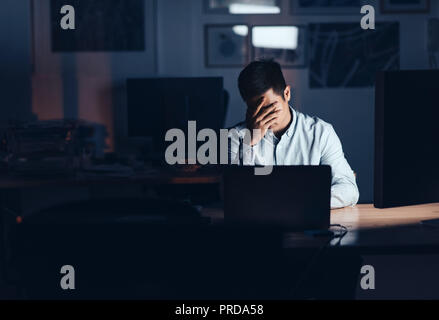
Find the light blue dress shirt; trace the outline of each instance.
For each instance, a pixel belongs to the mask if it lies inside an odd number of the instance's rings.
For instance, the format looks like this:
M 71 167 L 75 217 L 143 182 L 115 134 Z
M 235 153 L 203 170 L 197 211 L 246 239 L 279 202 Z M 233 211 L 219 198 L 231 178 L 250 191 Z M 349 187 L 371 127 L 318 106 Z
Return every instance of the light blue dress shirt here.
M 279 140 L 270 129 L 262 140 L 254 146 L 242 148 L 243 141 L 246 129 L 245 123 L 238 124 L 235 128 L 238 134 L 229 135 L 229 161 L 233 162 L 239 159 L 239 164 L 248 165 L 330 165 L 332 170 L 331 203 L 331 208 L 338 208 L 355 205 L 360 197 L 355 176 L 344 155 L 341 143 L 331 124 L 316 117 L 311 117 L 297 111 L 290 107 L 293 121 Z

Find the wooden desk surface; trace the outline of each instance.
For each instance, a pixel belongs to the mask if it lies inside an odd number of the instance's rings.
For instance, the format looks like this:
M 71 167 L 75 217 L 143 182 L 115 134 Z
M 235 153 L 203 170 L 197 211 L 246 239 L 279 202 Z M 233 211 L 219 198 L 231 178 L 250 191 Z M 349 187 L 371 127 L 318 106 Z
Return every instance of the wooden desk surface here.
M 346 226 L 349 231 L 345 237 L 341 240 L 341 246 L 365 248 L 365 251 L 388 253 L 392 253 L 403 252 L 407 254 L 416 254 L 426 252 L 439 254 L 439 228 L 429 227 L 419 223 L 424 220 L 439 219 L 439 203 L 382 209 L 377 209 L 370 205 L 359 205 L 355 207 L 333 210 L 331 214 L 331 224 L 340 224 Z
M 431 204 L 381 209 L 377 209 L 371 204 L 358 205 L 354 207 L 332 210 L 331 213 L 331 224 L 340 224 L 345 226 L 351 230 L 371 229 L 415 225 L 419 224 L 422 220 L 439 219 L 439 203 Z
M 348 228 L 348 234 L 340 241 L 341 246 L 379 250 L 390 253 L 395 252 L 404 248 L 405 252 L 416 253 L 428 248 L 430 253 L 436 251 L 439 255 L 439 228 L 435 228 L 423 226 L 420 222 L 424 220 L 439 219 L 439 203 L 430 204 L 384 209 L 377 209 L 371 204 L 358 205 L 354 207 L 350 207 L 331 211 L 331 224 L 340 224 Z M 301 235 L 291 233 L 286 235 L 285 247 L 307 246 L 317 246 L 323 241 L 316 239 L 306 239 Z M 215 219 L 224 219 L 224 214 L 222 209 L 212 209 L 206 208 L 203 212 L 205 216 L 209 216 Z M 337 239 L 332 243 L 337 243 Z
M 382 209 L 374 208 L 373 204 L 361 204 L 354 207 L 347 207 L 347 208 L 331 210 L 331 224 L 340 224 L 345 226 L 350 230 L 373 229 L 394 227 L 412 225 L 418 225 L 420 221 L 432 219 L 439 219 L 439 203 L 430 204 Z M 216 208 L 207 208 L 202 209 L 204 214 L 214 219 L 224 219 L 224 213 L 222 209 Z

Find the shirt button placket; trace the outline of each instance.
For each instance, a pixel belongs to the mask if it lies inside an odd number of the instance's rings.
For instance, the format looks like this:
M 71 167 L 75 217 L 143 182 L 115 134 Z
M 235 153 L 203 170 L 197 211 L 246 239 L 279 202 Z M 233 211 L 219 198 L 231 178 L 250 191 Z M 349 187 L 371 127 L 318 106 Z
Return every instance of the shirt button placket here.
M 281 143 L 279 141 L 279 143 L 276 149 L 276 155 L 277 163 L 278 165 L 282 165 L 283 163 L 282 150 L 283 148 Z

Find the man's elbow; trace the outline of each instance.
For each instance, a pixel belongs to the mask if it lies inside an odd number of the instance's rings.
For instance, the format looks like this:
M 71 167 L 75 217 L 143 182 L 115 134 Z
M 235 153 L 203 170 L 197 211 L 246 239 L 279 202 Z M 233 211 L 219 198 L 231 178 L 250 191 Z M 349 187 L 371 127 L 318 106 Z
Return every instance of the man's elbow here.
M 353 183 L 348 185 L 348 189 L 350 189 L 350 191 L 346 193 L 350 196 L 346 198 L 349 198 L 347 199 L 345 207 L 351 206 L 355 206 L 358 203 L 359 199 L 359 191 L 358 187 L 355 182 Z
M 354 190 L 353 195 L 353 200 L 351 206 L 355 206 L 358 203 L 359 199 L 359 190 L 357 185 L 355 184 L 353 187 Z
M 359 199 L 359 191 L 357 185 L 352 183 L 345 183 L 341 184 L 334 185 L 331 189 L 331 209 L 343 208 L 344 207 L 354 206 L 358 203 Z

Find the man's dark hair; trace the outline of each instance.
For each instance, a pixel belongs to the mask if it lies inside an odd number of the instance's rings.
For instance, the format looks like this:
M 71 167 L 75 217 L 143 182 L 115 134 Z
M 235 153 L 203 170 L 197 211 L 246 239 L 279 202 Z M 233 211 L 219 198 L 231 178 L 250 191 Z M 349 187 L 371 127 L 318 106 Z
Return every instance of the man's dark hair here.
M 242 97 L 245 101 L 262 94 L 271 89 L 277 94 L 284 98 L 284 91 L 286 87 L 286 83 L 279 64 L 273 60 L 257 60 L 259 61 L 254 61 L 247 65 L 241 72 L 238 79 L 238 86 Z

